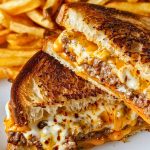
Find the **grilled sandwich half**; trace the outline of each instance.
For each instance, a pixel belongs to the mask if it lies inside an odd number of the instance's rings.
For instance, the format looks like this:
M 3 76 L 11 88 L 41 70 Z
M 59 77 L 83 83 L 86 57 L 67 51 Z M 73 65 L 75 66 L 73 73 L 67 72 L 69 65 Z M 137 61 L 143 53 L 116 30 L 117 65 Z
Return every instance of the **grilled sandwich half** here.
M 53 48 L 50 47 L 51 41 L 47 42 L 46 51 L 51 55 L 58 59 L 61 63 L 67 66 L 72 70 L 78 75 L 94 84 L 98 87 L 115 96 L 124 101 L 126 105 L 127 105 L 141 116 L 146 122 L 150 123 L 150 19 L 146 17 L 141 16 L 130 13 L 91 4 L 81 3 L 73 3 L 71 4 L 64 4 L 61 8 L 56 20 L 59 25 L 64 27 L 65 29 L 60 35 L 54 43 Z
M 140 130 L 149 129 L 149 125 L 142 120 L 136 113 L 125 105 L 125 104 L 114 97 L 99 89 L 87 81 L 77 76 L 76 74 L 65 67 L 52 57 L 42 51 L 35 54 L 23 68 L 14 82 L 11 91 L 11 98 L 6 108 L 7 116 L 4 122 L 6 127 L 6 132 L 8 136 L 8 145 L 7 149 L 10 150 L 14 149 L 17 150 L 37 150 L 41 149 L 48 150 L 64 150 L 84 148 L 84 149 L 110 141 L 120 140 Z

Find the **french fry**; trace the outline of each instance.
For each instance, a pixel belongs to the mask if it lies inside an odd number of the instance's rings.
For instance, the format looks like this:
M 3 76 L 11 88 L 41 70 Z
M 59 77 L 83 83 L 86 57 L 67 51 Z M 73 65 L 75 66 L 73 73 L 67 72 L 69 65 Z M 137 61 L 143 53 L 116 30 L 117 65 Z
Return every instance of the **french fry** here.
M 1 58 L 12 57 L 17 57 L 24 58 L 22 57 L 27 58 L 29 58 L 33 56 L 37 51 L 36 50 L 28 51 L 22 51 L 24 50 L 21 51 L 17 50 L 19 51 L 15 50 L 17 51 L 13 50 L 13 51 L 10 49 L 5 49 L 7 48 L 3 49 L 0 49 L 0 60 Z
M 7 42 L 12 45 L 24 45 L 32 43 L 34 43 L 32 42 L 36 40 L 39 39 L 39 37 L 32 35 L 27 34 L 23 34 L 11 33 L 13 34 L 9 34 L 7 37 Z
M 2 66 L 8 67 L 21 66 L 23 65 L 27 62 L 29 58 L 14 57 L 7 57 L 5 58 L 0 58 L 0 67 L 4 67 Z
M 0 10 L 0 25 L 5 26 L 3 27 L 9 28 L 10 21 L 11 17 L 2 10 Z
M 42 44 L 40 43 L 42 43 L 40 39 L 39 41 L 41 42 L 33 42 L 33 44 L 27 45 L 18 45 L 8 44 L 7 48 L 13 50 L 11 51 L 16 50 L 21 50 L 28 51 L 37 50 L 37 51 L 42 49 Z
M 28 26 L 21 23 L 16 22 L 12 21 L 10 23 L 10 30 L 11 30 L 17 33 L 26 33 L 40 37 L 43 37 L 44 35 L 45 29 L 38 27 Z
M 2 30 L 0 30 L 0 44 L 2 44 L 6 42 L 6 37 L 10 32 L 10 30 L 6 29 Z
M 122 2 L 111 2 L 113 3 L 109 3 L 105 6 L 109 7 L 114 8 L 121 10 L 127 11 L 139 14 L 147 16 L 150 16 L 150 3 L 142 2 L 136 3 Z
M 15 15 L 27 12 L 34 9 L 39 7 L 42 3 L 42 0 L 10 0 L 12 1 L 5 2 L 1 4 L 0 3 L 0 7 L 3 11 L 4 10 L 10 14 L 13 15 Z
M 89 3 L 100 5 L 103 5 L 107 3 L 107 2 L 111 0 L 88 0 L 88 4 Z
M 4 36 L 0 36 L 0 45 L 6 42 L 6 37 Z
M 12 50 L 31 50 L 35 49 L 37 50 L 42 49 L 43 41 L 43 39 L 33 35 L 25 34 L 9 34 L 7 37 L 8 47 L 9 48 Z
M 26 14 L 19 14 L 21 15 L 13 16 L 11 20 L 12 21 L 16 22 L 21 23 L 28 26 L 35 26 L 34 22 L 29 18 L 28 17 Z
M 20 66 L 18 67 L 0 67 L 0 79 L 9 78 L 10 80 L 14 80 L 17 75 L 19 72 L 21 68 Z
M 33 21 L 41 26 L 49 29 L 53 29 L 54 27 L 54 23 L 53 23 L 51 18 L 50 17 L 50 16 L 45 18 L 42 13 L 41 13 L 37 10 L 33 10 L 29 12 L 27 12 L 27 16 Z
M 82 0 L 65 0 L 66 3 L 79 2 Z
M 0 30 L 0 36 L 4 36 L 10 33 L 10 30 L 8 29 L 3 29 L 5 30 Z
M 58 8 L 61 4 L 63 1 L 64 0 L 46 0 L 46 2 L 43 8 L 44 13 L 45 12 L 49 10 L 51 10 L 51 12 L 50 12 L 52 15 L 56 12 Z
M 33 56 L 37 51 L 42 49 L 43 41 L 46 32 L 47 33 L 56 28 L 55 27 L 56 25 L 51 18 L 51 15 L 54 15 L 63 0 L 0 0 L 0 78 L 9 78 L 14 79 L 22 66 L 27 62 L 29 58 Z
M 139 1 L 137 0 L 126 0 L 129 2 L 134 2 L 135 3 Z
M 0 25 L 0 30 L 1 30 L 5 29 L 4 26 Z

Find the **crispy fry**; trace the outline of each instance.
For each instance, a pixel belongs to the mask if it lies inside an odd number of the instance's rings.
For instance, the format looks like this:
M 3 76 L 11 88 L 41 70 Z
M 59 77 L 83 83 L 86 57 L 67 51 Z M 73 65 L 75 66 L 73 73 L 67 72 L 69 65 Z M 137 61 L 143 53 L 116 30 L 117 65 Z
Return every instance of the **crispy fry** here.
M 12 45 L 23 45 L 21 46 L 32 43 L 36 40 L 40 38 L 39 37 L 32 35 L 27 34 L 23 34 L 11 33 L 13 34 L 9 34 L 7 37 L 7 42 Z
M 129 2 L 138 2 L 138 0 L 126 0 Z
M 0 60 L 1 58 L 14 57 L 18 57 L 22 58 L 20 57 L 24 58 L 22 57 L 27 58 L 32 57 L 37 51 L 36 50 L 28 51 L 22 51 L 24 50 L 20 51 L 17 51 L 13 50 L 13 51 L 10 49 L 0 49 Z
M 23 65 L 27 62 L 29 58 L 14 57 L 13 57 L 7 57 L 3 58 L 0 58 L 0 67 L 6 66 L 7 67 L 19 66 Z
M 1 24 L 0 26 L 0 30 L 1 30 L 5 29 Z
M 43 39 L 33 35 L 23 34 L 10 34 L 9 36 L 8 34 L 6 41 L 7 39 L 8 44 L 8 48 L 12 49 L 13 50 L 20 50 L 18 49 L 25 50 L 30 50 L 37 49 L 35 50 L 42 49 L 43 41 Z
M 0 8 L 3 10 L 4 10 L 12 15 L 15 15 L 27 12 L 28 11 L 32 10 L 38 7 L 42 4 L 42 1 L 40 0 L 13 0 L 0 4 Z
M 19 45 L 14 45 L 8 44 L 7 48 L 13 50 L 21 50 L 28 51 L 37 50 L 37 51 L 42 49 L 42 44 L 40 43 L 43 43 L 39 40 L 41 42 L 34 42 L 33 44 L 27 45 L 21 45 L 23 46 Z
M 0 10 L 0 24 L 5 27 L 8 28 L 9 28 L 10 21 L 11 17 L 2 10 Z
M 37 52 L 37 51 L 42 49 L 43 41 L 45 33 L 50 33 L 53 28 L 54 30 L 56 25 L 51 18 L 51 15 L 54 15 L 63 0 L 9 0 L 1 0 L 0 3 L 0 78 L 4 77 L 5 78 L 11 78 L 15 76 L 13 72 L 18 72 L 22 65 L 27 62 L 29 58 Z M 44 17 L 44 10 L 46 15 Z M 16 68 L 17 65 L 17 70 Z
M 8 78 L 12 80 L 14 80 L 17 75 L 19 72 L 21 68 L 21 66 L 17 67 L 0 67 L 0 79 Z
M 2 30 L 0 30 L 0 44 L 2 44 L 6 42 L 6 38 L 7 36 L 10 32 L 10 30 L 6 29 Z
M 46 19 L 41 12 L 40 14 L 40 11 L 36 10 L 33 10 L 29 12 L 28 11 L 27 15 L 30 19 L 41 26 L 49 29 L 53 29 L 54 27 L 54 23 L 53 23 L 51 18 L 50 17 L 46 17 Z
M 40 37 L 43 37 L 45 30 L 45 29 L 38 27 L 28 26 L 21 23 L 16 22 L 12 21 L 10 23 L 10 30 L 11 30 L 17 33 L 26 33 Z
M 150 3 L 143 2 L 135 3 L 121 2 L 113 2 L 106 5 L 108 7 L 115 8 L 117 9 L 131 12 L 143 15 L 150 16 Z
M 100 5 L 104 5 L 105 4 L 109 1 L 111 0 L 88 0 L 88 3 L 96 4 Z
M 65 0 L 66 3 L 79 2 L 82 0 Z
M 47 11 L 52 10 L 50 12 L 52 15 L 56 12 L 58 8 L 61 4 L 63 1 L 64 0 L 46 0 L 46 2 L 43 8 L 43 11 Z
M 0 36 L 4 36 L 10 33 L 10 30 L 8 29 L 3 29 L 5 30 L 0 30 Z
M 0 36 L 0 45 L 6 42 L 6 37 L 4 36 Z
M 34 22 L 29 18 L 28 17 L 26 14 L 21 14 L 19 15 L 11 17 L 13 18 L 9 21 L 13 21 L 16 22 L 21 23 L 28 26 L 35 26 Z

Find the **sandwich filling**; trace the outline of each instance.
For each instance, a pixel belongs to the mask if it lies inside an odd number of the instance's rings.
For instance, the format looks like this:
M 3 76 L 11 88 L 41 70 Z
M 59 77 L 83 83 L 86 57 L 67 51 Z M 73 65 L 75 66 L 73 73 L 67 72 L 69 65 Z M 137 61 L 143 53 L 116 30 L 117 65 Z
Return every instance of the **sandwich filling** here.
M 8 142 L 9 142 L 15 145 L 34 145 L 39 148 L 43 149 L 47 149 L 66 150 L 71 148 L 75 149 L 78 147 L 82 147 L 82 141 L 89 140 L 94 138 L 98 140 L 98 144 L 102 144 L 107 141 L 120 140 L 132 131 L 134 127 L 136 128 L 139 123 L 137 114 L 133 111 L 127 108 L 123 103 L 119 103 L 115 101 L 110 103 L 100 100 L 92 104 L 89 104 L 84 110 L 76 111 L 69 111 L 65 106 L 57 108 L 53 113 L 49 114 L 45 108 L 44 113 L 44 117 L 32 122 L 30 122 L 28 130 L 19 132 L 19 126 L 13 133 L 12 126 L 8 128 L 11 118 L 7 118 L 5 122 L 9 135 Z M 18 140 L 16 143 L 16 136 Z
M 143 78 L 139 75 L 140 73 L 132 64 L 128 64 L 121 60 L 117 57 L 112 54 L 105 48 L 100 45 L 98 46 L 92 42 L 88 41 L 85 36 L 81 33 L 73 31 L 68 30 L 70 31 L 65 30 L 58 38 L 54 43 L 53 50 L 59 56 L 68 62 L 76 73 L 85 78 L 91 77 L 102 84 L 103 85 L 110 88 L 113 91 L 126 95 L 127 100 L 128 99 L 132 99 L 134 104 L 139 107 L 141 108 L 145 108 L 144 113 L 149 115 L 150 113 L 148 103 L 149 105 L 150 97 L 150 85 L 149 81 Z

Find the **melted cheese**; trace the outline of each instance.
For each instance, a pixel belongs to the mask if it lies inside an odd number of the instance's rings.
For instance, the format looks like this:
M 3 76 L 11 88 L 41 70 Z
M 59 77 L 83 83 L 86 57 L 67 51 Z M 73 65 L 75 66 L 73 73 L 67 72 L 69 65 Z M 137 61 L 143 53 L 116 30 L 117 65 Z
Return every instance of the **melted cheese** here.
M 132 123 L 137 121 L 137 117 L 133 111 L 131 111 L 124 113 L 125 108 L 123 104 L 118 104 L 117 106 L 113 104 L 107 104 L 107 103 L 103 105 L 99 101 L 98 105 L 94 105 L 88 106 L 86 110 L 82 111 L 78 112 L 80 113 L 67 112 L 67 110 L 62 110 L 61 113 L 52 114 L 46 119 L 47 121 L 47 125 L 43 129 L 39 129 L 37 126 L 38 122 L 34 123 L 30 126 L 32 130 L 25 133 L 24 134 L 24 135 L 28 140 L 31 134 L 39 138 L 41 143 L 42 143 L 43 147 L 50 149 L 51 148 L 57 147 L 61 150 L 66 150 L 68 146 L 69 147 L 73 147 L 76 145 L 71 137 L 71 135 L 77 136 L 80 133 L 86 134 L 87 133 L 95 131 L 100 131 L 105 128 L 108 128 L 112 130 L 118 131 L 122 130 L 125 126 L 129 125 L 136 125 Z M 46 140 L 50 140 L 49 144 L 45 144 Z
M 84 112 L 80 112 L 79 115 L 78 113 L 76 118 L 74 114 L 71 114 L 73 113 L 66 115 L 62 114 L 58 114 L 50 116 L 48 119 L 48 125 L 42 129 L 37 129 L 39 128 L 35 124 L 31 126 L 32 130 L 24 134 L 27 139 L 29 138 L 31 134 L 39 138 L 41 143 L 45 146 L 45 141 L 49 139 L 50 137 L 54 142 L 53 147 L 58 146 L 60 150 L 61 149 L 66 149 L 66 145 L 70 147 L 70 143 L 73 147 L 73 142 L 71 141 L 67 142 L 67 139 L 69 135 L 76 135 L 81 132 L 93 131 L 95 129 L 101 128 L 102 122 L 101 118 L 100 117 L 101 113 L 106 110 L 105 109 L 104 106 L 100 106 L 100 104 L 97 109 L 96 107 L 96 110 L 91 109 Z M 58 136 L 60 136 L 60 140 L 58 140 Z
M 140 86 L 140 82 L 139 78 L 134 75 L 136 74 L 132 72 L 135 72 L 133 67 L 130 65 L 124 65 L 120 67 L 119 66 L 119 70 L 116 65 L 115 63 L 114 65 L 114 61 L 110 60 L 109 59 L 109 63 L 113 69 L 113 70 L 116 74 L 121 82 L 127 84 L 125 85 L 131 89 L 138 90 Z
M 100 50 L 100 47 L 98 50 L 94 52 L 94 56 L 97 58 L 98 58 L 102 61 L 106 61 L 110 56 L 110 54 L 106 49 Z
M 139 89 L 139 83 L 138 79 L 133 76 L 132 76 L 130 71 L 127 71 L 126 74 L 127 79 L 126 84 L 130 89 L 134 89 L 135 90 Z
M 124 93 L 128 92 L 127 91 L 125 87 L 124 86 L 120 86 L 119 88 L 118 86 L 118 91 Z
M 131 65 L 128 65 L 117 57 L 111 56 L 110 52 L 107 51 L 102 45 L 98 45 L 98 46 L 92 42 L 88 41 L 85 36 L 80 33 L 76 32 L 68 31 L 63 31 L 58 38 L 54 44 L 55 45 L 59 45 L 54 47 L 54 51 L 62 53 L 64 53 L 63 47 L 64 43 L 60 40 L 64 37 L 66 37 L 69 39 L 68 48 L 69 46 L 68 50 L 76 56 L 76 62 L 73 62 L 75 66 L 75 67 L 79 66 L 83 63 L 87 63 L 92 66 L 94 58 L 98 58 L 99 60 L 107 62 L 107 64 L 111 66 L 113 70 L 113 73 L 115 73 L 120 81 L 121 82 L 126 85 L 129 89 L 132 89 L 140 92 L 143 93 L 148 86 L 144 86 L 147 85 L 144 80 L 140 78 L 137 72 L 136 68 Z M 119 92 L 122 89 L 118 89 Z M 64 59 L 65 59 L 68 57 L 66 56 Z
M 93 142 L 96 144 L 102 144 L 108 140 L 119 140 L 121 139 L 132 131 L 131 128 L 135 126 L 137 119 L 137 114 L 131 110 L 125 111 L 124 112 L 125 107 L 122 103 L 117 105 L 113 104 L 104 103 L 103 106 L 101 102 L 99 102 L 97 106 L 92 104 L 91 106 L 87 107 L 87 110 L 81 111 L 75 114 L 73 112 L 69 112 L 66 114 L 66 110 L 60 113 L 54 112 L 56 113 L 50 113 L 50 116 L 46 119 L 47 121 L 47 125 L 42 129 L 38 129 L 37 125 L 42 119 L 37 122 L 35 122 L 30 126 L 31 130 L 24 128 L 24 130 L 16 126 L 10 117 L 9 120 L 5 120 L 5 124 L 7 129 L 6 131 L 13 131 L 24 132 L 24 136 L 28 139 L 29 139 L 31 135 L 35 136 L 39 139 L 42 144 L 44 149 L 48 149 L 50 150 L 54 148 L 54 147 L 58 147 L 59 150 L 65 150 L 72 147 L 72 148 L 76 146 L 76 144 L 71 137 L 70 139 L 71 135 L 77 136 L 79 132 L 80 133 L 86 134 L 86 133 L 94 131 L 100 131 L 106 128 L 110 129 L 114 132 L 109 134 L 107 138 L 103 138 L 98 140 L 98 141 Z M 125 126 L 129 125 L 128 129 L 122 130 Z M 86 141 L 93 144 L 92 140 L 88 141 L 89 140 Z M 49 141 L 48 145 L 44 142 Z
M 146 89 L 145 87 L 144 94 L 145 94 L 149 95 L 147 96 L 150 100 L 150 84 Z

